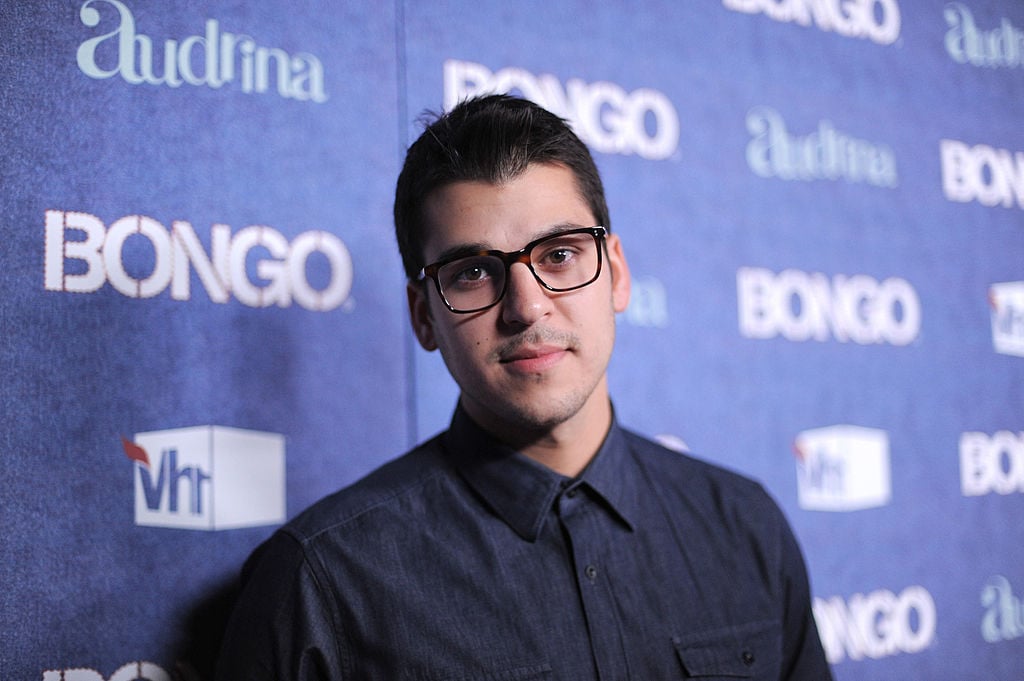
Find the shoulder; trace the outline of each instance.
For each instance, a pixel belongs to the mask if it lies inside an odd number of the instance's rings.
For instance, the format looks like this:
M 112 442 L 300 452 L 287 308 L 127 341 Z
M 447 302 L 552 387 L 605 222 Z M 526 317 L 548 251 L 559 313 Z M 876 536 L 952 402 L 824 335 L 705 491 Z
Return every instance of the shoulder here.
M 761 484 L 745 475 L 716 464 L 711 463 L 689 452 L 683 452 L 672 449 L 650 439 L 628 430 L 624 430 L 627 443 L 639 462 L 645 467 L 669 476 L 675 480 L 689 481 L 698 486 L 702 483 L 712 483 L 717 487 L 726 487 L 736 493 L 757 495 L 764 494 Z
M 303 511 L 280 529 L 279 533 L 288 535 L 299 544 L 306 544 L 325 532 L 342 530 L 348 525 L 359 523 L 365 516 L 392 513 L 414 512 L 421 498 L 439 485 L 449 484 L 453 474 L 440 445 L 440 437 L 435 437 L 401 456 L 383 465 L 356 482 L 322 499 Z
M 757 525 L 784 523 L 778 506 L 761 483 L 743 474 L 709 462 L 694 455 L 673 450 L 638 434 L 625 430 L 626 440 L 632 453 L 655 493 L 667 499 L 671 506 L 678 506 L 705 514 L 714 514 L 723 519 Z

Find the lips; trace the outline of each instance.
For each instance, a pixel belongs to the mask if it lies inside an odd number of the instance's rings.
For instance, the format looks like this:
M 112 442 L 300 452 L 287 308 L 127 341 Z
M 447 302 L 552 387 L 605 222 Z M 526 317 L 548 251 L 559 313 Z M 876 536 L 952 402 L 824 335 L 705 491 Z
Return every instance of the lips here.
M 524 346 L 501 356 L 499 360 L 501 364 L 514 371 L 525 373 L 537 373 L 547 370 L 559 362 L 568 352 L 564 347 L 551 345 L 542 345 L 540 346 Z

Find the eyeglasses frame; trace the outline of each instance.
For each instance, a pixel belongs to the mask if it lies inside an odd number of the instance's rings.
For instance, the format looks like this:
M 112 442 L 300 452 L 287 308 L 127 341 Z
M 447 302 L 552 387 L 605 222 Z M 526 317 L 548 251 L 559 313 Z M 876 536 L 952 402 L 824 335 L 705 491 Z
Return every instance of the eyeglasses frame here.
M 605 226 L 575 228 L 550 234 L 532 241 L 522 248 L 513 252 L 506 252 L 498 250 L 484 250 L 459 254 L 428 265 L 422 268 L 416 277 L 416 281 L 423 281 L 428 278 L 433 280 L 440 299 L 450 311 L 456 314 L 470 314 L 484 311 L 500 303 L 506 295 L 511 274 L 510 268 L 514 264 L 520 263 L 526 265 L 538 283 L 549 292 L 562 293 L 580 289 L 592 284 L 600 277 L 603 266 L 603 252 L 607 247 L 605 239 L 609 233 Z M 594 237 L 598 250 L 596 271 L 593 277 L 584 283 L 567 288 L 555 288 L 544 282 L 534 269 L 531 259 L 532 250 L 538 245 L 549 240 L 570 235 L 588 233 Z M 505 266 L 505 276 L 502 289 L 495 301 L 485 306 L 468 310 L 455 309 L 447 300 L 437 276 L 439 269 L 451 263 L 462 259 L 485 256 L 497 257 Z

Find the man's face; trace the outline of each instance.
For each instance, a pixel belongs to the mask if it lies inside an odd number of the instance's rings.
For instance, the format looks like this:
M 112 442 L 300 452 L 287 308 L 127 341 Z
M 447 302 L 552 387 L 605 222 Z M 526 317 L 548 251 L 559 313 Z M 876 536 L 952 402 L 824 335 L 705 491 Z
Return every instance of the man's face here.
M 446 308 L 432 283 L 409 285 L 409 304 L 414 329 L 423 348 L 440 350 L 448 369 L 461 389 L 462 405 L 479 424 L 495 433 L 543 434 L 572 419 L 584 426 L 602 427 L 600 423 L 586 423 L 607 415 L 608 396 L 605 374 L 614 341 L 615 313 L 625 309 L 629 296 L 629 273 L 617 236 L 609 235 L 600 277 L 594 283 L 574 291 L 555 293 L 542 288 L 525 264 L 512 264 L 505 296 L 496 306 L 473 314 L 455 314 Z M 595 218 L 578 192 L 573 173 L 562 165 L 534 164 L 512 181 L 498 186 L 482 182 L 457 182 L 430 194 L 424 207 L 427 224 L 424 257 L 427 264 L 460 247 L 514 251 L 554 231 L 595 226 Z

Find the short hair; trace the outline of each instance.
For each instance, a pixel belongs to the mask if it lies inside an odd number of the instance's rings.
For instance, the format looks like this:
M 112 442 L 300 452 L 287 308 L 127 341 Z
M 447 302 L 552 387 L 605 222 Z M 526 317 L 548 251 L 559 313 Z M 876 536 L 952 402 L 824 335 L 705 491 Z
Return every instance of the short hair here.
M 598 224 L 610 230 L 609 217 L 601 179 L 589 150 L 563 119 L 528 100 L 508 95 L 486 95 L 463 101 L 446 114 L 435 117 L 409 149 L 397 182 L 394 209 L 396 237 L 407 278 L 414 279 L 425 264 L 423 250 L 425 225 L 424 204 L 430 194 L 450 184 L 462 181 L 481 181 L 497 185 L 512 180 L 526 171 L 530 164 L 542 163 L 561 164 L 573 171 L 581 198 L 587 203 Z

